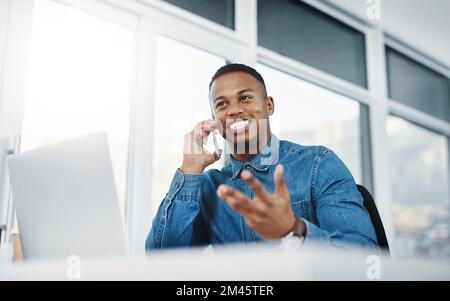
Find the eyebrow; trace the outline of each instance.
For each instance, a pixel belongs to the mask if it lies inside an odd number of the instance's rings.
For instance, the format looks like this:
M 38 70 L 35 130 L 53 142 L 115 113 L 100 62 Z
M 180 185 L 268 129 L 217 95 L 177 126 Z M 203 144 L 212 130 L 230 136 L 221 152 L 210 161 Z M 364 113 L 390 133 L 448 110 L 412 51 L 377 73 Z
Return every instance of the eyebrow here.
M 252 89 L 249 88 L 241 90 L 236 93 L 238 95 L 240 95 L 246 92 L 256 92 Z M 214 105 L 218 100 L 225 99 L 227 98 L 224 96 L 220 96 L 216 98 L 215 98 L 213 102 Z

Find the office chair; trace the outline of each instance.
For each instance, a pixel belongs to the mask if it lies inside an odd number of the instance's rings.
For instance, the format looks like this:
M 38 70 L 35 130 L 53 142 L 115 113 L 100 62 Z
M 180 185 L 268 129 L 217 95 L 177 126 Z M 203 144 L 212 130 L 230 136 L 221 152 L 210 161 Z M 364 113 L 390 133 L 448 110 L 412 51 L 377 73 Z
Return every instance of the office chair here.
M 369 191 L 363 186 L 357 184 L 358 189 L 363 198 L 364 206 L 368 212 L 373 225 L 375 229 L 376 235 L 380 248 L 384 251 L 390 252 L 388 243 L 384 227 L 375 203 Z

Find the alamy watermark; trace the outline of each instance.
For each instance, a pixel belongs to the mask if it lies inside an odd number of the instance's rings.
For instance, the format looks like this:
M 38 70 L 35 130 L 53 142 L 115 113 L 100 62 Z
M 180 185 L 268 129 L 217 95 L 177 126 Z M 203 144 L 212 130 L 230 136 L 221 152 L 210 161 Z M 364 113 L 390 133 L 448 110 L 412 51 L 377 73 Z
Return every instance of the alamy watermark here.
M 377 280 L 381 279 L 381 261 L 379 256 L 377 255 L 371 255 L 367 257 L 366 262 L 368 265 L 366 272 L 366 275 L 367 279 L 372 280 Z
M 68 280 L 80 280 L 81 278 L 81 260 L 79 256 L 75 255 L 71 255 L 67 257 L 66 262 L 67 266 L 66 271 L 66 276 Z
M 368 7 L 366 11 L 366 15 L 369 20 L 380 20 L 381 18 L 381 0 L 366 0 L 366 2 L 368 5 Z

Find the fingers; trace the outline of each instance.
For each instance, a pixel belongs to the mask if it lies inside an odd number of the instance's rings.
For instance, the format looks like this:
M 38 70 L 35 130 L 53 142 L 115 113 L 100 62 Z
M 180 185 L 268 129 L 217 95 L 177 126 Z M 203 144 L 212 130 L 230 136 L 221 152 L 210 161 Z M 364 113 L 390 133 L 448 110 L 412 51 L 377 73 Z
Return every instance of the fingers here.
M 206 157 L 206 159 L 207 163 L 211 164 L 217 161 L 221 158 L 221 151 L 220 149 L 218 153 L 214 151 L 215 152 L 210 152 L 205 149 L 204 148 L 203 153 Z
M 205 120 L 196 124 L 194 128 L 194 137 L 197 143 L 202 144 L 200 145 L 206 144 L 208 137 L 210 133 L 211 132 L 216 129 L 217 124 L 217 120 Z
M 190 132 L 185 134 L 184 141 L 183 153 L 185 157 L 184 160 L 193 161 L 189 163 L 192 163 L 201 165 L 204 167 L 209 165 L 220 159 L 223 151 L 219 149 L 214 152 L 209 152 L 204 148 L 204 144 L 206 144 L 209 134 L 213 131 L 217 131 L 218 121 L 210 119 L 212 120 L 205 120 L 197 123 L 193 130 Z
M 185 134 L 184 139 L 183 154 L 192 154 L 193 152 L 193 143 L 191 143 L 193 137 L 193 133 L 191 132 Z
M 259 211 L 252 203 L 254 202 L 242 193 L 226 185 L 223 184 L 218 187 L 217 192 L 218 194 L 230 207 L 243 215 L 251 215 L 255 211 Z
M 254 229 L 259 225 L 260 225 L 262 220 L 259 216 L 255 215 L 247 215 L 249 216 L 244 216 L 244 219 L 247 224 L 253 229 Z
M 284 179 L 283 172 L 284 169 L 282 165 L 280 163 L 276 168 L 274 174 L 275 189 L 275 193 L 279 195 L 284 197 L 288 197 L 289 195 L 289 193 Z
M 251 174 L 251 172 L 245 170 L 241 172 L 241 176 L 244 181 L 250 186 L 255 193 L 258 199 L 259 199 L 267 205 L 272 205 L 273 203 L 272 199 L 268 192 L 264 189 L 260 182 Z

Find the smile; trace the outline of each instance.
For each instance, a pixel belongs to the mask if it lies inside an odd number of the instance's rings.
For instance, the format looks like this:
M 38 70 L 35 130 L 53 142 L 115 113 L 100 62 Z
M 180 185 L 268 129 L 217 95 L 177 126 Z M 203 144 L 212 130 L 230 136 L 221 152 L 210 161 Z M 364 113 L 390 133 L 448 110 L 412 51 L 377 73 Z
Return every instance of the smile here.
M 238 120 L 229 125 L 229 128 L 234 131 L 238 131 L 247 128 L 249 125 L 249 120 Z

